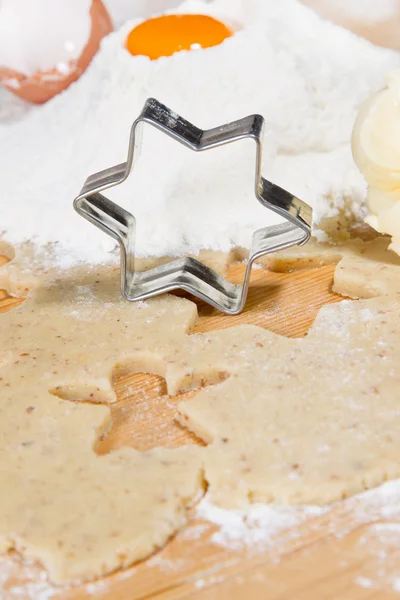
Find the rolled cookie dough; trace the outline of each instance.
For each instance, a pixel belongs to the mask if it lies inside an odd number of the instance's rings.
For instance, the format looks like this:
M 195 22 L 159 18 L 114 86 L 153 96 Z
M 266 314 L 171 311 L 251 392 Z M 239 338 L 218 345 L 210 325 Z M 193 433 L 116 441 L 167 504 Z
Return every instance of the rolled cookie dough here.
M 306 338 L 298 340 L 283 338 L 254 326 L 241 326 L 210 334 L 186 336 L 196 321 L 196 306 L 185 300 L 167 296 L 144 303 L 130 304 L 120 301 L 116 270 L 70 272 L 69 277 L 42 273 L 30 298 L 19 308 L 0 317 L 1 360 L 0 364 L 0 488 L 8 491 L 0 497 L 0 549 L 16 548 L 25 557 L 41 560 L 54 582 L 89 579 L 143 558 L 168 539 L 184 522 L 184 509 L 202 489 L 203 469 L 212 500 L 226 507 L 262 500 L 289 503 L 330 502 L 400 474 L 397 441 L 400 434 L 400 414 L 397 407 L 399 347 L 398 343 L 400 259 L 386 250 L 387 240 L 380 239 L 369 244 L 351 243 L 335 252 L 344 258 L 337 269 L 335 287 L 345 294 L 376 299 L 325 307 Z M 181 421 L 210 444 L 207 448 L 156 449 L 143 453 L 127 448 L 99 457 L 93 448 L 97 436 L 107 428 L 108 408 L 68 401 L 112 402 L 115 398 L 111 380 L 114 365 L 120 370 L 153 372 L 165 377 L 170 395 L 206 384 L 217 384 L 179 407 Z M 23 289 L 10 263 L 2 280 Z
M 0 525 L 0 551 L 16 548 L 25 558 L 40 560 L 47 570 L 53 582 L 61 583 L 94 578 L 149 555 L 185 523 L 185 509 L 202 490 L 202 464 L 197 448 L 189 447 L 175 450 L 157 449 L 145 452 L 124 448 L 104 456 L 97 456 L 93 447 L 99 434 L 107 430 L 109 410 L 106 406 L 69 402 L 64 399 L 95 402 L 113 402 L 112 371 L 116 364 L 134 371 L 148 370 L 164 375 L 164 365 L 153 351 L 153 345 L 178 345 L 197 318 L 195 305 L 183 299 L 164 297 L 151 303 L 131 305 L 119 299 L 118 274 L 87 272 L 43 281 L 29 299 L 18 309 L 0 316 Z
M 207 373 L 210 380 L 214 370 L 226 371 L 226 381 L 217 387 L 199 393 L 194 400 L 178 405 L 182 423 L 209 442 L 205 464 L 205 475 L 212 501 L 227 507 L 257 501 L 297 504 L 312 503 L 323 504 L 330 503 L 400 475 L 399 449 L 400 423 L 397 394 L 400 384 L 399 362 L 400 358 L 399 329 L 400 257 L 388 250 L 389 238 L 379 238 L 371 243 L 350 242 L 341 249 L 343 257 L 336 270 L 334 289 L 345 295 L 358 298 L 377 298 L 358 302 L 345 302 L 323 308 L 306 338 L 296 340 L 283 338 L 266 331 L 246 326 L 188 338 L 181 350 L 183 363 L 191 365 L 191 375 L 196 381 L 197 373 Z M 176 386 L 180 376 L 185 390 L 189 376 L 175 356 L 172 385 Z

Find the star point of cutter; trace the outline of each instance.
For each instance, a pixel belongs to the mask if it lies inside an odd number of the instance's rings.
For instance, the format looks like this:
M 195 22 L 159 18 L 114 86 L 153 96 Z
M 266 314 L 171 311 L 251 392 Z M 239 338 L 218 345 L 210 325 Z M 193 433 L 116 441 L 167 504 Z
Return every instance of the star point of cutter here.
M 262 115 L 251 115 L 230 123 L 207 130 L 202 130 L 181 117 L 156 100 L 150 97 L 146 102 L 140 115 L 134 122 L 131 129 L 127 161 L 88 177 L 80 193 L 74 200 L 74 208 L 84 218 L 118 241 L 121 255 L 121 293 L 129 301 L 143 300 L 164 293 L 179 289 L 187 291 L 227 314 L 239 314 L 243 309 L 246 301 L 252 264 L 259 257 L 292 246 L 305 244 L 311 236 L 312 209 L 303 201 L 265 179 L 261 176 L 261 159 L 264 123 Z M 142 124 L 152 125 L 176 141 L 197 152 L 208 150 L 246 138 L 254 139 L 257 147 L 255 170 L 255 197 L 266 209 L 274 211 L 285 219 L 284 223 L 259 229 L 254 232 L 243 284 L 233 284 L 194 257 L 184 257 L 142 272 L 135 271 L 135 235 L 136 221 L 133 215 L 103 195 L 103 191 L 121 184 L 130 175 L 138 148 L 137 128 Z

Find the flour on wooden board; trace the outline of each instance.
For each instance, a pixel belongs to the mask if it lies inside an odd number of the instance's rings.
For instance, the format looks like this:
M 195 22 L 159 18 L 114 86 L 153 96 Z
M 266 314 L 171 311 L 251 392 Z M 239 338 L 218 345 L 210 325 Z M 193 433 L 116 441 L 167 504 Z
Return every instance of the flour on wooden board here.
M 332 518 L 330 532 L 340 538 L 364 524 L 371 523 L 357 542 L 360 547 L 365 546 L 373 560 L 361 565 L 356 572 L 354 583 L 362 587 L 385 590 L 400 591 L 400 571 L 398 567 L 400 555 L 400 544 L 399 540 L 400 524 L 393 519 L 400 518 L 400 480 L 395 480 L 375 489 L 362 493 L 346 502 L 355 506 L 345 528 Z M 300 535 L 299 526 L 308 522 L 311 531 L 314 520 L 332 510 L 318 507 L 305 507 L 301 508 L 258 505 L 251 506 L 241 511 L 229 511 L 213 505 L 206 498 L 201 501 L 196 510 L 196 517 L 208 523 L 190 524 L 182 534 L 185 539 L 196 539 L 207 531 L 209 522 L 218 528 L 211 538 L 211 544 L 235 551 L 247 549 L 251 552 L 257 552 L 277 549 L 276 559 L 280 560 L 278 550 L 282 540 L 282 534 L 290 530 L 290 537 L 294 538 Z M 26 563 L 23 567 L 23 581 L 9 587 L 4 592 L 0 591 L 0 600 L 47 600 L 57 597 L 59 593 L 72 588 L 57 588 L 48 582 L 46 573 Z M 146 562 L 147 568 L 159 570 L 166 574 L 185 570 L 185 561 L 182 557 L 167 559 L 162 552 L 156 554 Z M 99 596 L 110 591 L 114 582 L 132 577 L 135 568 L 115 574 L 113 578 L 86 584 L 82 589 L 88 595 Z M 15 574 L 17 561 L 10 559 L 1 563 L 0 578 L 0 587 L 5 588 L 8 580 Z M 196 580 L 195 587 L 200 589 L 224 580 L 217 575 L 208 573 Z M 378 519 L 389 519 L 387 522 L 375 523 Z
M 133 57 L 123 48 L 126 35 L 138 21 L 131 22 L 104 40 L 100 51 L 79 81 L 47 104 L 30 111 L 19 123 L 0 123 L 0 144 L 8 150 L 2 156 L 1 230 L 5 239 L 15 244 L 31 239 L 41 246 L 54 242 L 58 261 L 65 267 L 79 260 L 96 263 L 117 259 L 110 252 L 116 244 L 73 212 L 71 204 L 89 174 L 125 160 L 130 126 L 148 96 L 154 96 L 200 127 L 208 128 L 257 112 L 267 119 L 263 174 L 304 199 L 314 207 L 315 234 L 321 238 L 325 230 L 335 232 L 338 224 L 364 215 L 365 182 L 352 161 L 350 146 L 351 131 L 358 107 L 365 97 L 383 85 L 386 71 L 400 64 L 399 54 L 379 48 L 326 21 L 295 0 L 236 0 L 217 0 L 211 4 L 195 0 L 187 0 L 178 10 L 182 12 L 203 12 L 237 25 L 237 33 L 220 46 L 151 61 L 142 56 Z M 205 248 L 224 251 L 233 246 L 249 247 L 252 232 L 262 225 L 274 224 L 280 217 L 264 209 L 254 197 L 254 143 L 243 142 L 201 154 L 194 154 L 155 130 L 145 131 L 143 149 L 132 178 L 109 194 L 137 217 L 137 255 L 142 256 L 179 255 Z
M 366 588 L 400 592 L 400 522 L 382 522 L 372 524 L 364 530 L 363 535 L 357 540 L 356 547 L 352 547 L 352 553 L 356 552 L 362 556 L 364 560 L 358 571 L 358 574 L 354 580 L 357 585 Z
M 214 533 L 211 539 L 214 544 L 233 549 L 239 549 L 245 547 L 262 550 L 272 546 L 276 543 L 278 534 L 295 527 L 308 518 L 325 513 L 326 509 L 315 506 L 295 508 L 291 507 L 282 507 L 271 505 L 256 504 L 243 510 L 234 511 L 226 510 L 212 504 L 205 498 L 197 508 L 197 516 L 213 523 L 219 527 L 218 531 Z

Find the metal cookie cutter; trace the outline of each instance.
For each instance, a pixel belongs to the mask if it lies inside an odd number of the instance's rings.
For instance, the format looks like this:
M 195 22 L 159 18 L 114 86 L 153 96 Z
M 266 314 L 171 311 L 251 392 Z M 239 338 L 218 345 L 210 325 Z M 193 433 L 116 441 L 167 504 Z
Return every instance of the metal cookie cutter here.
M 88 177 L 80 193 L 74 201 L 74 208 L 79 214 L 119 242 L 121 257 L 121 292 L 126 299 L 132 301 L 141 300 L 177 289 L 183 289 L 228 314 L 241 313 L 246 301 L 252 264 L 258 257 L 295 245 L 304 245 L 310 238 L 311 232 L 312 210 L 308 205 L 288 192 L 261 177 L 261 161 L 264 120 L 261 115 L 254 115 L 208 130 L 199 129 L 154 99 L 148 99 L 141 113 L 132 126 L 127 161 Z M 181 258 L 144 272 L 135 272 L 135 231 L 136 221 L 133 215 L 108 199 L 100 192 L 122 183 L 130 174 L 135 156 L 138 152 L 138 129 L 145 122 L 157 128 L 180 143 L 197 152 L 207 150 L 245 138 L 253 138 L 257 145 L 255 177 L 255 195 L 262 205 L 284 217 L 287 222 L 257 230 L 253 237 L 243 285 L 235 285 L 196 259 L 189 257 Z

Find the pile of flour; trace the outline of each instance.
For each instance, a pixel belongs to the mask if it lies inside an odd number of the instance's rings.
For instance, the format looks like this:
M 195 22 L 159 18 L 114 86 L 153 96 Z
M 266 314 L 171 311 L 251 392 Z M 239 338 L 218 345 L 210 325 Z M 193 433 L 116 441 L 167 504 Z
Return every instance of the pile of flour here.
M 234 36 L 215 48 L 181 53 L 152 62 L 145 57 L 131 57 L 124 48 L 125 36 L 139 21 L 131 22 L 106 38 L 90 67 L 77 83 L 44 106 L 36 107 L 17 120 L 0 122 L 0 144 L 2 151 L 0 206 L 0 237 L 14 244 L 29 240 L 40 246 L 51 244 L 62 267 L 81 261 L 96 263 L 109 259 L 116 243 L 73 212 L 72 202 L 89 174 L 126 160 L 130 126 L 148 97 L 153 96 L 201 128 L 211 127 L 254 113 L 261 113 L 267 120 L 262 174 L 314 206 L 314 232 L 317 237 L 336 228 L 337 223 L 363 215 L 366 187 L 351 158 L 350 137 L 358 106 L 370 94 L 384 85 L 386 71 L 400 65 L 400 55 L 377 47 L 322 19 L 295 0 L 216 0 L 212 3 L 190 0 L 181 5 L 178 11 L 207 13 L 218 17 L 237 30 Z M 124 184 L 108 193 L 137 217 L 137 255 L 142 256 L 180 255 L 206 248 L 226 250 L 236 245 L 248 247 L 254 229 L 277 222 L 278 218 L 259 205 L 254 196 L 254 143 L 246 141 L 197 155 L 152 129 L 144 131 L 142 153 L 133 173 Z

